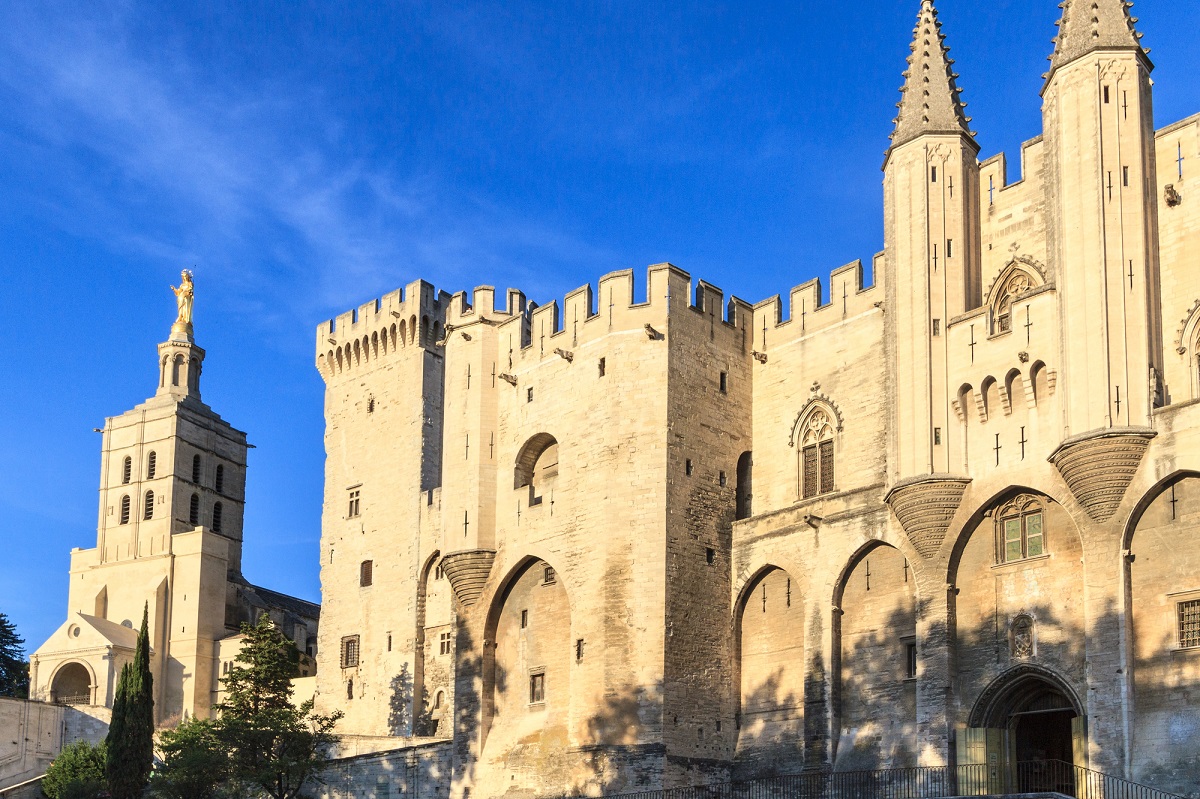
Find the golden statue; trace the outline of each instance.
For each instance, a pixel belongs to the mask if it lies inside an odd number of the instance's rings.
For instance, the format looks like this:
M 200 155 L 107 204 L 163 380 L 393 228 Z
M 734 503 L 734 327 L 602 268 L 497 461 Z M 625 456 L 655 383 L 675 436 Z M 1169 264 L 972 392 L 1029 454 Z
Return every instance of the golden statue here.
M 180 287 L 170 286 L 176 297 L 178 312 L 176 324 L 190 329 L 192 324 L 194 289 L 193 277 L 191 271 L 186 269 L 181 272 L 181 282 Z

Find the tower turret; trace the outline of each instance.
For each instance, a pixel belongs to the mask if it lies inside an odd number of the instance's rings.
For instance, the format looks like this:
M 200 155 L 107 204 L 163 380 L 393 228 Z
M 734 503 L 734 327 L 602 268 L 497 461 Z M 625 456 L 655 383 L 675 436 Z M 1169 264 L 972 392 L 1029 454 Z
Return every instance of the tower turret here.
M 1046 190 L 1050 265 L 1059 286 L 1062 332 L 1063 436 L 1071 437 L 1104 428 L 1149 426 L 1161 365 L 1161 325 L 1158 308 L 1159 281 L 1151 73 L 1152 67 L 1124 0 L 1066 0 L 1042 98 L 1047 157 Z
M 977 145 L 972 132 L 933 1 L 921 1 L 895 128 L 884 167 L 886 259 L 892 278 L 887 281 L 894 386 L 896 391 L 892 475 L 895 480 L 950 472 L 953 442 L 948 434 L 952 413 L 946 375 L 946 326 L 950 319 L 978 305 L 980 290 L 979 217 Z

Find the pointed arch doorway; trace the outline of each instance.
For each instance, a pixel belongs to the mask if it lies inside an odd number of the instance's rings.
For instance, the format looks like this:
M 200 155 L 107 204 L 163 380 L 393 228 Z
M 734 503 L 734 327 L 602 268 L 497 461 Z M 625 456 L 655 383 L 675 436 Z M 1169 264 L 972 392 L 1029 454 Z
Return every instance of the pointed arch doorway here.
M 960 770 L 960 792 L 974 793 L 1029 792 L 1054 791 L 1074 796 L 1074 770 L 1060 765 L 1087 766 L 1087 730 L 1086 717 L 1074 692 L 1062 679 L 1048 670 L 1024 664 L 1000 675 L 985 689 L 976 702 L 967 725 L 957 732 L 958 765 L 975 767 Z

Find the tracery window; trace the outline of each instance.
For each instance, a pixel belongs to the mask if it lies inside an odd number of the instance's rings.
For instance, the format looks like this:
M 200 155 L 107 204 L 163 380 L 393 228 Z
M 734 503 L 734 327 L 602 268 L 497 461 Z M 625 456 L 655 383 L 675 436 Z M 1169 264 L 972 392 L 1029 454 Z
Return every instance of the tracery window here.
M 1012 309 L 1013 303 L 1032 288 L 1032 281 L 1028 274 L 1019 270 L 1013 272 L 1006 280 L 999 294 L 999 299 L 994 310 L 993 333 L 996 334 L 1008 332 L 1012 329 Z
M 820 407 L 810 413 L 803 426 L 800 441 L 800 492 L 803 499 L 834 491 L 834 462 L 834 427 L 828 414 Z
M 1044 521 L 1045 516 L 1043 502 L 1035 496 L 1021 495 L 1004 505 L 996 515 L 997 563 L 1007 563 L 1040 556 L 1046 553 Z

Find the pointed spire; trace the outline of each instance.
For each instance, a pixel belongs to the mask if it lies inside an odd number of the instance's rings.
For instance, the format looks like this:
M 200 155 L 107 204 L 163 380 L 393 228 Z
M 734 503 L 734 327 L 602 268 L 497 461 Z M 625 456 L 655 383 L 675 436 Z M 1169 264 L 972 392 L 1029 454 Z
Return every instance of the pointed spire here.
M 949 52 L 933 0 L 922 0 L 908 62 L 899 110 L 891 140 L 894 148 L 927 133 L 959 133 L 973 139 L 974 133 L 969 126 L 970 118 L 965 115 L 966 104 L 960 100 L 960 90 L 956 84 L 957 75 L 952 70 L 954 61 L 947 56 Z
M 1130 15 L 1129 10 L 1134 4 L 1125 0 L 1064 0 L 1059 4 L 1063 11 L 1061 20 L 1057 22 L 1058 34 L 1053 40 L 1055 48 L 1049 59 L 1051 63 L 1051 74 L 1056 69 L 1097 49 L 1133 49 L 1143 53 L 1149 53 L 1140 46 L 1141 34 L 1135 30 L 1136 18 Z

